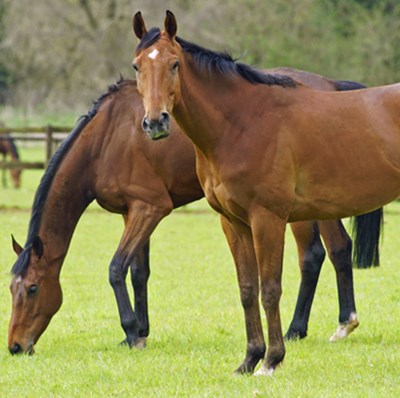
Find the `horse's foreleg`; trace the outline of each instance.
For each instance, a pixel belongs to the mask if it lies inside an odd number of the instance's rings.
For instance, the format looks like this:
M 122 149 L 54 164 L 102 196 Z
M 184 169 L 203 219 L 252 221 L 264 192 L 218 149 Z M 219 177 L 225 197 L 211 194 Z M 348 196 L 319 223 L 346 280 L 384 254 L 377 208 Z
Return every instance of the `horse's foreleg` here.
M 359 325 L 355 304 L 351 253 L 352 251 L 352 242 L 343 225 L 339 219 L 334 221 L 327 221 L 319 222 L 320 231 L 323 239 L 328 250 L 328 254 L 334 266 L 336 273 L 339 302 L 339 325 L 335 333 L 331 336 L 330 341 L 334 341 L 345 338 L 349 334 Z
M 123 343 L 125 343 L 132 347 L 138 339 L 138 323 L 131 304 L 125 280 L 129 265 L 129 257 L 123 252 L 118 250 L 115 254 L 110 264 L 109 271 L 109 281 L 114 291 L 120 316 L 121 325 L 126 335 L 126 338 Z
M 325 258 L 325 251 L 320 238 L 320 234 L 317 222 L 309 221 L 303 221 L 290 224 L 297 246 L 300 270 L 301 272 L 301 281 L 296 305 L 294 315 L 288 330 L 285 336 L 286 339 L 290 339 L 303 338 L 307 335 L 308 323 L 313 300 L 315 293 L 318 280 L 323 262 Z
M 259 269 L 261 292 L 261 301 L 266 314 L 268 329 L 268 339 L 269 343 L 266 357 L 262 367 L 255 373 L 258 375 L 270 375 L 274 370 L 282 361 L 285 355 L 285 348 L 283 339 L 280 315 L 279 304 L 282 291 L 281 282 L 285 227 L 288 222 L 263 208 L 253 213 L 251 220 L 251 228 L 253 236 L 255 252 Z
M 262 328 L 259 306 L 259 285 L 258 272 L 250 228 L 231 222 L 222 216 L 221 223 L 229 245 L 235 263 L 240 291 L 240 295 L 245 317 L 247 340 L 247 347 L 245 359 L 236 371 L 238 373 L 251 373 L 259 361 L 264 357 L 266 349 Z
M 138 338 L 136 344 L 135 342 L 136 347 L 140 348 L 145 346 L 146 340 L 149 334 L 149 329 L 148 308 L 147 283 L 150 275 L 149 254 L 149 242 L 147 242 L 131 264 L 131 279 L 134 291 L 135 314 L 138 322 Z
M 163 218 L 169 213 L 170 209 L 162 209 L 158 207 L 143 203 L 138 203 L 132 205 L 127 216 L 124 216 L 125 225 L 125 229 L 118 248 L 110 265 L 109 272 L 109 279 L 110 283 L 113 288 L 117 303 L 122 327 L 126 335 L 125 341 L 130 347 L 134 346 L 143 347 L 149 330 L 147 310 L 147 279 L 149 274 L 148 253 L 142 249 L 148 242 L 151 234 L 162 218 Z M 138 316 L 134 313 L 129 296 L 125 280 L 129 266 L 131 266 L 132 276 L 132 281 L 135 291 L 135 310 L 138 312 Z

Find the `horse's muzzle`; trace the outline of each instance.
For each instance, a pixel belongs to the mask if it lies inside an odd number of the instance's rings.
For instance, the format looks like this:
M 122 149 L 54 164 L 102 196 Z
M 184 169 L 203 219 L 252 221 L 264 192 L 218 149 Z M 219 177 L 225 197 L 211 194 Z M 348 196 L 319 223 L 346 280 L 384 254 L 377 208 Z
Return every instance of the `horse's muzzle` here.
M 168 136 L 169 134 L 170 122 L 170 118 L 168 112 L 162 112 L 159 119 L 149 119 L 146 115 L 143 119 L 142 124 L 142 129 L 149 135 L 152 140 L 156 140 L 164 138 Z
M 24 351 L 24 350 L 20 344 L 16 343 L 14 343 L 9 349 L 10 353 L 13 355 L 21 354 L 25 353 L 29 355 L 33 355 L 35 351 L 34 350 L 33 345 L 31 345 L 27 351 Z
M 23 352 L 22 348 L 18 343 L 14 343 L 9 349 L 10 353 L 13 355 L 19 354 Z

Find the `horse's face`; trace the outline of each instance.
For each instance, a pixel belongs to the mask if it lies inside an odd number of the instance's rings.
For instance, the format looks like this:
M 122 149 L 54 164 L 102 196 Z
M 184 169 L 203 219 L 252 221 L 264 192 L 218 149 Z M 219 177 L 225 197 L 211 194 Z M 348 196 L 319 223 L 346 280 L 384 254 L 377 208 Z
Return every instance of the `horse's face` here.
M 12 280 L 10 288 L 12 296 L 12 313 L 9 327 L 8 344 L 9 349 L 12 354 L 25 353 L 32 354 L 34 346 L 37 341 L 48 325 L 51 319 L 61 306 L 62 300 L 62 292 L 59 280 L 58 272 L 51 272 L 44 256 L 32 247 L 29 258 L 29 264 L 24 275 L 15 275 Z M 19 253 L 22 253 L 22 248 L 20 248 Z M 19 258 L 24 255 L 20 254 Z
M 172 13 L 167 12 L 165 23 L 165 29 L 155 43 L 148 45 L 139 46 L 133 64 L 136 74 L 138 91 L 142 98 L 145 111 L 145 115 L 142 122 L 142 128 L 154 140 L 163 138 L 169 136 L 170 120 L 170 114 L 173 108 L 180 98 L 180 94 L 179 73 L 178 75 L 180 47 L 174 39 L 176 32 L 176 20 Z M 134 17 L 133 22 L 134 31 L 137 37 L 146 40 L 145 36 L 147 32 L 141 13 L 137 13 Z

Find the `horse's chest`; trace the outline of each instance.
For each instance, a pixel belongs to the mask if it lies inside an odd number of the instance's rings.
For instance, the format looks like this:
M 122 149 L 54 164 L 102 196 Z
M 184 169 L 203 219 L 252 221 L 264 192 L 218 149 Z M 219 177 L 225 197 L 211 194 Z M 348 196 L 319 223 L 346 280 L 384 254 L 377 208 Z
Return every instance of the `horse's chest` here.
M 234 173 L 231 166 L 221 162 L 219 158 L 218 162 L 212 157 L 207 158 L 201 153 L 197 153 L 197 171 L 198 177 L 206 198 L 211 207 L 218 212 L 229 217 L 233 216 L 243 220 L 247 220 L 248 197 L 248 186 L 245 182 L 249 176 L 243 168 L 237 168 Z
M 229 217 L 233 216 L 242 220 L 243 221 L 247 222 L 248 217 L 247 216 L 246 206 L 243 205 L 243 201 L 236 191 L 219 180 L 215 179 L 208 179 L 204 186 L 204 191 L 208 202 L 214 210 Z

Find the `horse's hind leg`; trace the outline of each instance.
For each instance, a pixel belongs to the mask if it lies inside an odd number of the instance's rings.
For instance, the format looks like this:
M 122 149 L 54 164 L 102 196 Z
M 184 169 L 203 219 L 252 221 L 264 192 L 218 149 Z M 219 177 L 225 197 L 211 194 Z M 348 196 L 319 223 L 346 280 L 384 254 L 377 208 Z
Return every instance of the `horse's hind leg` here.
M 150 275 L 149 254 L 149 242 L 147 242 L 135 258 L 131 264 L 131 279 L 134 291 L 134 309 L 137 320 L 138 328 L 138 336 L 135 345 L 138 348 L 143 348 L 146 343 L 146 339 L 149 334 L 148 302 L 147 289 L 147 283 Z
M 296 241 L 298 253 L 299 263 L 301 274 L 301 281 L 295 311 L 292 320 L 284 339 L 289 339 L 303 338 L 307 336 L 308 323 L 312 304 L 315 293 L 318 280 L 323 262 L 325 258 L 325 251 L 321 241 L 317 222 L 309 221 L 299 222 L 290 224 Z
M 339 301 L 339 325 L 335 333 L 331 336 L 330 341 L 335 341 L 347 337 L 359 324 L 355 305 L 351 254 L 352 250 L 352 242 L 343 225 L 340 219 L 332 221 L 327 221 L 319 222 L 319 228 L 330 258 L 334 266 L 336 273 Z

